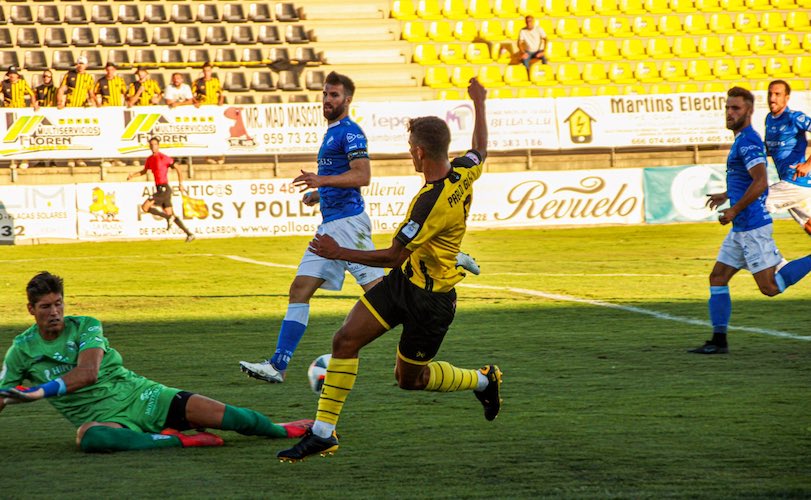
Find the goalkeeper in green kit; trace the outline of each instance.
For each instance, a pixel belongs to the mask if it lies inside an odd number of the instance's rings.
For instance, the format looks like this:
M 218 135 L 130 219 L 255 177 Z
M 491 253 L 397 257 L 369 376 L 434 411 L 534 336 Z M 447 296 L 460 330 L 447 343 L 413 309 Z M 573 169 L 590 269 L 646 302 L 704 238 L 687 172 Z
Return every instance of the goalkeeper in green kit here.
M 200 395 L 168 387 L 140 376 L 124 367 L 121 356 L 104 337 L 101 323 L 95 318 L 83 316 L 64 316 L 63 279 L 43 271 L 31 279 L 27 286 L 28 308 L 36 323 L 14 339 L 5 356 L 0 374 L 0 412 L 10 405 L 46 399 L 60 413 L 77 427 L 77 444 L 84 452 L 106 452 L 174 447 L 219 446 L 224 442 L 219 436 L 201 431 L 194 434 L 183 434 L 187 430 L 209 428 L 235 431 L 241 434 L 279 438 L 300 438 L 313 423 L 310 419 L 277 425 L 257 411 L 225 404 Z M 27 379 L 33 386 L 21 386 Z

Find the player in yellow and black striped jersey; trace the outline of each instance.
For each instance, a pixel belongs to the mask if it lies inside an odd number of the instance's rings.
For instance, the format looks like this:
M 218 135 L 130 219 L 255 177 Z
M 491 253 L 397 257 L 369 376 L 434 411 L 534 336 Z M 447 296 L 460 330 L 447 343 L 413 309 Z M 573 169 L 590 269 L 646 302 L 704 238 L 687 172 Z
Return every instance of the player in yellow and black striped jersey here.
M 3 101 L 3 106 L 9 108 L 23 108 L 28 106 L 26 102 L 26 96 L 30 96 L 31 107 L 38 110 L 38 105 L 35 92 L 31 88 L 25 80 L 20 77 L 18 68 L 12 65 L 6 73 L 7 77 L 0 85 Z
M 35 88 L 36 99 L 39 106 L 44 107 L 55 107 L 57 104 L 57 89 L 53 82 L 53 75 L 50 70 L 46 70 L 43 72 L 42 79 L 43 83 Z
M 75 69 L 67 72 L 64 77 L 57 92 L 57 107 L 61 108 L 66 107 L 84 107 L 88 106 L 92 107 L 96 107 L 96 99 L 94 89 L 95 83 L 92 75 L 86 72 L 86 68 L 88 61 L 85 56 L 79 56 L 76 61 Z
M 144 68 L 138 68 L 136 75 L 136 81 L 130 84 L 127 96 L 129 106 L 141 106 L 154 105 L 158 104 L 162 98 L 163 94 L 162 90 L 157 82 L 150 77 L 148 71 Z
M 116 75 L 116 66 L 113 62 L 108 62 L 105 67 L 105 75 L 99 78 L 96 82 L 94 89 L 96 95 L 97 103 L 101 106 L 126 106 L 128 89 L 126 83 L 122 77 Z
M 206 105 L 222 105 L 224 102 L 224 96 L 219 79 L 213 76 L 213 68 L 210 62 L 206 62 L 203 66 L 203 77 L 194 81 L 193 90 L 195 102 L 195 106 Z
M 483 406 L 486 420 L 494 420 L 500 411 L 501 370 L 492 363 L 479 370 L 458 368 L 447 362 L 433 360 L 455 315 L 456 295 L 454 287 L 465 275 L 456 268 L 456 260 L 466 229 L 466 219 L 471 205 L 474 181 L 479 178 L 487 154 L 486 91 L 474 77 L 468 89 L 475 111 L 472 148 L 463 156 L 448 162 L 448 149 L 451 141 L 450 130 L 442 119 L 432 116 L 413 119 L 408 123 L 410 152 L 416 171 L 423 173 L 426 183 L 410 204 L 407 216 L 387 249 L 365 251 L 340 247 L 329 235 L 317 235 L 310 245 L 310 250 L 321 257 L 359 263 L 376 267 L 389 267 L 393 270 L 358 301 L 333 339 L 333 349 L 319 401 L 316 421 L 311 431 L 295 446 L 278 454 L 281 460 L 296 461 L 311 455 L 334 452 L 339 447 L 335 427 L 345 401 L 354 384 L 358 372 L 360 350 L 390 329 L 402 324 L 403 328 L 398 348 L 395 376 L 402 389 L 447 392 L 472 390 Z

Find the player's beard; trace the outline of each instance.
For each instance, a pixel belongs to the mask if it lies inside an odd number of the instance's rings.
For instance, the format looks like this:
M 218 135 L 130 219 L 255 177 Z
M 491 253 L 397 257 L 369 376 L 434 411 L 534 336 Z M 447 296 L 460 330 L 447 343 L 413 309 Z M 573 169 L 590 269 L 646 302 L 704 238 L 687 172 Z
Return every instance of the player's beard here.
M 743 116 L 736 120 L 737 121 L 731 123 L 727 120 L 727 129 L 730 130 L 734 131 L 738 131 L 743 129 L 747 119 L 747 116 Z
M 333 122 L 345 112 L 346 108 L 346 98 L 341 103 L 341 104 L 333 108 L 328 108 L 324 104 L 323 110 L 323 114 L 328 122 Z

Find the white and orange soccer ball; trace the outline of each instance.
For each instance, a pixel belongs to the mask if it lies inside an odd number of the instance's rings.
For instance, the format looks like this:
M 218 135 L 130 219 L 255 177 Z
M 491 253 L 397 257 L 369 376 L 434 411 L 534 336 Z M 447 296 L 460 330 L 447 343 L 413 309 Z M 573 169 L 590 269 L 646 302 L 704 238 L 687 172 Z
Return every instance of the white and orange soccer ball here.
M 327 367 L 331 358 L 331 354 L 324 354 L 315 359 L 310 365 L 308 369 L 308 377 L 310 386 L 314 392 L 320 394 L 327 372 Z

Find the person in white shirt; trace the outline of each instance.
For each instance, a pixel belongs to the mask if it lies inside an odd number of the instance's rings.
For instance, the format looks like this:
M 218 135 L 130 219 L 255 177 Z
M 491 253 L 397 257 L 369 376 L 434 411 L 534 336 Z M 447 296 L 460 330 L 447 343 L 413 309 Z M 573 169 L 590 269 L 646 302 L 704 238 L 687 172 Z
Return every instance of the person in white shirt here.
M 179 73 L 173 73 L 171 79 L 171 84 L 166 89 L 164 93 L 164 98 L 168 106 L 171 108 L 184 105 L 194 105 L 194 100 L 191 88 L 188 84 L 184 83 L 182 75 Z
M 522 64 L 526 66 L 528 71 L 533 61 L 540 60 L 543 64 L 547 63 L 545 56 L 545 50 L 547 43 L 547 36 L 544 30 L 539 26 L 535 25 L 535 20 L 533 16 L 529 15 L 525 19 L 526 27 L 521 29 L 519 33 L 518 46 Z

